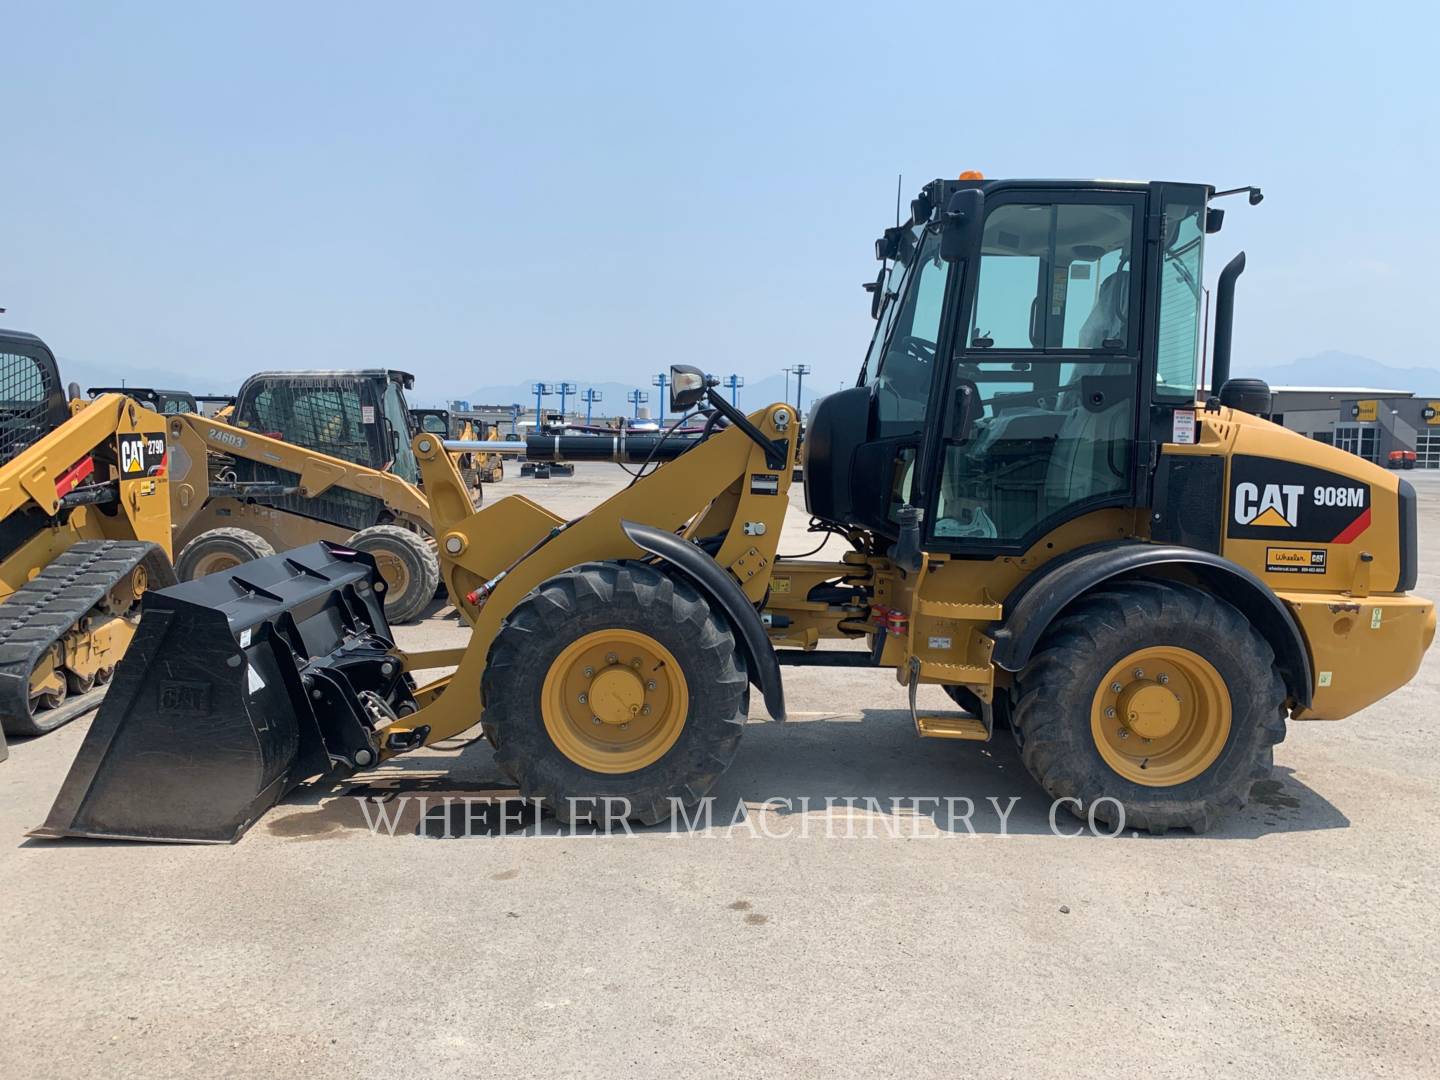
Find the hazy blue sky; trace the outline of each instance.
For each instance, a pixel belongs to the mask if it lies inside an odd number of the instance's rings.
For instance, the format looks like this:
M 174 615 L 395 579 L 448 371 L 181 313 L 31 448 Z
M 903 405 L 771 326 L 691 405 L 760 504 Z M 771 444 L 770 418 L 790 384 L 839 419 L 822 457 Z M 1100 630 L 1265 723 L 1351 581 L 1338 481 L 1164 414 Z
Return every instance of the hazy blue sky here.
M 1225 231 L 1212 241 L 1208 278 L 1242 245 L 1251 256 L 1238 303 L 1237 363 L 1274 364 L 1332 347 L 1404 367 L 1440 361 L 1436 274 L 1436 18 L 1433 4 L 991 4 L 413 4 L 5 3 L 0 301 L 5 325 L 41 332 L 63 357 L 192 372 L 195 389 L 234 380 L 257 367 L 391 364 L 417 371 L 427 398 L 525 378 L 642 379 L 675 359 L 756 378 L 798 361 L 814 365 L 817 390 L 854 378 L 871 328 L 859 282 L 873 276 L 872 239 L 892 219 L 896 173 L 904 173 L 907 199 L 925 180 L 975 167 L 992 176 L 1112 176 L 1262 185 L 1268 198 L 1258 209 L 1232 199 Z

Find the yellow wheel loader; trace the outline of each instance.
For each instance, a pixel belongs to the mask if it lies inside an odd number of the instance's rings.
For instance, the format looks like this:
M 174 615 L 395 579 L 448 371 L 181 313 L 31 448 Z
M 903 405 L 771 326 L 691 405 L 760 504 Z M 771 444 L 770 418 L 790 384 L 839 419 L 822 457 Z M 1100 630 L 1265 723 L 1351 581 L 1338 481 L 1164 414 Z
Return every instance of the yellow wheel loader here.
M 474 511 L 445 441 L 424 432 L 415 438 L 446 585 L 472 630 L 467 647 L 413 654 L 396 648 L 373 593 L 379 579 L 367 557 L 319 545 L 147 596 L 140 631 L 41 834 L 233 841 L 290 787 L 329 769 L 359 770 L 479 725 L 524 797 L 541 799 L 563 820 L 610 816 L 616 801 L 639 822 L 655 822 L 702 799 L 738 752 L 755 688 L 773 720 L 784 720 L 784 666 L 868 667 L 899 680 L 920 737 L 984 742 L 1005 728 L 1048 800 L 1130 829 L 1206 828 L 1267 775 L 1288 720 L 1339 720 L 1381 699 L 1413 677 L 1436 630 L 1433 603 L 1411 594 L 1417 575 L 1416 492 L 1395 474 L 1262 420 L 1270 394 L 1262 382 L 1228 379 L 1237 258 L 1218 276 L 1213 397 L 1199 385 L 1203 246 L 1222 223 L 1214 189 L 1200 184 L 981 180 L 930 183 L 876 246 L 882 269 L 870 291 L 877 328 L 856 386 L 825 397 L 809 413 L 802 474 L 813 527 L 844 542 L 844 554 L 824 561 L 778 554 L 801 424 L 789 403 L 740 414 L 697 368 L 673 368 L 671 410 L 711 409 L 699 435 L 533 436 L 526 455 L 641 463 L 644 476 L 584 515 L 568 521 L 516 494 Z M 915 690 L 925 683 L 946 688 L 959 710 L 922 711 Z M 453 673 L 421 686 L 410 673 L 452 665 Z
M 118 394 L 105 394 L 78 411 L 67 403 L 53 354 L 41 339 L 29 334 L 0 329 L 0 761 L 7 756 L 5 737 L 42 735 L 94 707 L 136 628 L 141 594 L 148 588 L 175 584 L 171 562 L 165 419 Z
M 402 391 L 414 381 L 404 372 L 382 370 L 261 372 L 244 381 L 228 422 L 189 411 L 172 417 L 169 430 L 174 451 L 171 473 L 177 574 L 185 582 L 319 540 L 341 543 L 372 554 L 381 568 L 387 617 L 396 623 L 417 619 L 436 593 L 439 577 L 426 498 L 418 487 L 419 473 L 410 445 L 411 419 Z
M 489 429 L 484 441 L 500 441 L 497 426 L 445 409 L 418 408 L 410 410 L 416 431 L 424 431 L 448 439 L 467 443 L 481 440 L 480 431 Z M 503 459 L 500 454 L 465 450 L 453 453 L 457 467 L 470 489 L 476 506 L 483 502 L 483 484 L 499 482 L 503 477 Z

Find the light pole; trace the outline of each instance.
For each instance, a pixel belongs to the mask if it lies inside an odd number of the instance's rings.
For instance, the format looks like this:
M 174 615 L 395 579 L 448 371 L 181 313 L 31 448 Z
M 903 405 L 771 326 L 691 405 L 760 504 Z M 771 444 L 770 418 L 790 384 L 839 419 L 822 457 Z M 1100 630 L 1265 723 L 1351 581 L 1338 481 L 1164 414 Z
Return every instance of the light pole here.
M 638 412 L 640 405 L 648 401 L 648 392 L 638 389 L 633 389 L 627 396 L 627 401 L 633 405 L 633 418 L 638 419 Z
M 660 425 L 664 426 L 667 401 L 666 391 L 669 381 L 666 373 L 662 372 L 652 378 L 652 385 L 659 387 L 659 408 L 660 412 L 659 421 Z
M 797 416 L 803 415 L 802 394 L 802 390 L 803 376 L 812 370 L 809 366 L 802 363 L 795 365 L 793 369 L 796 375 L 796 389 L 797 395 L 796 404 Z
M 730 389 L 732 398 L 732 406 L 737 406 L 736 395 L 737 389 L 745 384 L 745 380 L 736 374 L 731 373 L 724 381 L 724 385 Z
M 535 432 L 539 435 L 542 425 L 542 398 L 553 394 L 553 388 L 548 384 L 541 382 L 534 382 L 531 388 L 536 397 L 535 412 Z
M 603 393 L 591 387 L 585 389 L 581 394 L 581 398 L 586 404 L 586 425 L 591 427 L 593 403 L 603 400 Z
M 566 413 L 566 401 L 568 396 L 576 393 L 577 387 L 575 383 L 571 382 L 561 381 L 557 386 L 557 391 L 560 397 L 560 411 L 563 423 Z
M 789 397 L 790 373 L 792 369 L 787 367 L 781 369 L 785 375 L 785 389 L 784 400 L 788 403 Z
M 522 406 L 518 403 L 511 404 L 511 434 L 518 434 L 518 419 L 522 412 Z

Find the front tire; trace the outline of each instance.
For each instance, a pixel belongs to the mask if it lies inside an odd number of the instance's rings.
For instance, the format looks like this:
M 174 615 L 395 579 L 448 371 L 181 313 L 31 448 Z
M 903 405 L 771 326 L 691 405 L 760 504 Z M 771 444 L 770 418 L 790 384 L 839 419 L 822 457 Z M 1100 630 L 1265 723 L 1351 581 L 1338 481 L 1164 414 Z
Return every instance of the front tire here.
M 630 817 L 650 825 L 667 819 L 677 804 L 689 808 L 701 800 L 734 758 L 748 713 L 748 684 L 743 660 L 728 622 L 688 583 L 640 562 L 608 562 L 584 564 L 543 582 L 513 609 L 491 647 L 483 680 L 483 730 L 496 749 L 496 759 L 527 799 L 542 798 L 561 821 L 570 821 L 574 812 L 606 813 L 605 800 L 628 800 Z
M 1287 693 L 1268 643 L 1236 608 L 1209 594 L 1179 584 L 1130 581 L 1086 597 L 1050 628 L 1018 681 L 1014 723 L 1022 735 L 1022 761 L 1047 793 L 1077 814 L 1090 813 L 1109 824 L 1159 833 L 1177 826 L 1203 833 L 1223 812 L 1244 807 L 1253 783 L 1270 775 L 1274 745 L 1284 739 Z
M 276 552 L 272 545 L 256 533 L 240 528 L 225 527 L 208 530 L 187 543 L 175 563 L 176 576 L 180 582 L 190 581 L 258 559 L 273 556 Z

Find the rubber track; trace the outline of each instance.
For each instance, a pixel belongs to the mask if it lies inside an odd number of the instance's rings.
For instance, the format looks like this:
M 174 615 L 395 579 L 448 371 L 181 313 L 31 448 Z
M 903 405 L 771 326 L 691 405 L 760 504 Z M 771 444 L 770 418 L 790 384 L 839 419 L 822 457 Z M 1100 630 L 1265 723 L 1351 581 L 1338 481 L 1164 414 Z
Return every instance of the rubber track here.
M 169 561 L 156 543 L 140 541 L 101 540 L 78 542 L 45 567 L 37 576 L 0 604 L 0 724 L 8 735 L 41 735 L 69 719 L 66 709 L 42 710 L 32 717 L 29 706 L 30 677 L 38 661 L 100 603 L 116 584 L 154 553 L 169 570 Z M 173 570 L 168 581 L 163 573 L 151 573 L 151 587 L 162 587 L 173 582 Z M 57 713 L 54 723 L 46 723 L 48 712 Z

